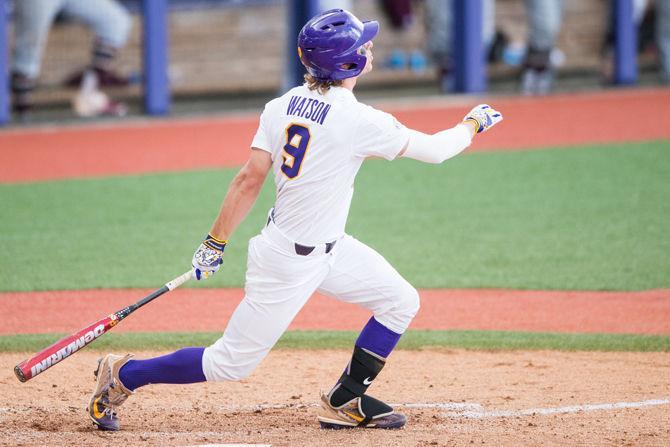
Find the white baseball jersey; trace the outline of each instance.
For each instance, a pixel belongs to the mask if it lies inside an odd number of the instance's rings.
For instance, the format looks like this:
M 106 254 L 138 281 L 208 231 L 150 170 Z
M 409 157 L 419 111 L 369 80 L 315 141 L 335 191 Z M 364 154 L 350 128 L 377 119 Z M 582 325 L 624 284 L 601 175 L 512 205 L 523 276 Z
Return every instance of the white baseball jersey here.
M 342 87 L 331 88 L 325 95 L 310 90 L 304 85 L 292 89 L 282 96 L 267 103 L 261 116 L 258 130 L 253 140 L 252 147 L 268 151 L 272 156 L 277 191 L 274 215 L 274 221 L 284 234 L 295 241 L 308 246 L 340 239 L 343 235 L 352 197 L 355 177 L 365 157 L 380 157 L 390 160 L 394 159 L 410 139 L 408 129 L 402 125 L 391 115 L 359 102 L 351 91 Z

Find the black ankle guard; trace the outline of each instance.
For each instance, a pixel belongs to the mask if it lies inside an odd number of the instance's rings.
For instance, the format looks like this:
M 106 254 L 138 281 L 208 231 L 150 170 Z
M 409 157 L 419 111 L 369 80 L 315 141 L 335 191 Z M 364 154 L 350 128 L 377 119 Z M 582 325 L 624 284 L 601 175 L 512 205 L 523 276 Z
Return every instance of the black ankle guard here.
M 387 404 L 373 397 L 366 395 L 361 396 L 359 410 L 364 418 L 365 419 L 358 424 L 361 426 L 365 426 L 374 419 L 380 417 L 393 413 L 394 409 Z
M 330 402 L 332 406 L 338 407 L 350 401 L 354 398 L 363 396 L 372 382 L 377 376 L 385 364 L 385 359 L 375 355 L 364 349 L 356 346 L 353 353 L 351 361 L 333 389 L 330 394 Z

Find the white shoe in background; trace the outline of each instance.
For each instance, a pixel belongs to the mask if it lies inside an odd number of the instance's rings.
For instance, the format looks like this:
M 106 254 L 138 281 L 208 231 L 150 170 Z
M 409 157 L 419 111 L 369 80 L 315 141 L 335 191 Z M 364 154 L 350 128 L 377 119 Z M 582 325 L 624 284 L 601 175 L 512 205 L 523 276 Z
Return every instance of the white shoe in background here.
M 122 103 L 113 101 L 103 92 L 99 89 L 99 85 L 97 74 L 91 70 L 87 70 L 83 75 L 81 84 L 79 90 L 72 100 L 72 104 L 74 112 L 78 116 L 87 118 L 101 116 L 125 116 L 127 113 L 127 107 Z

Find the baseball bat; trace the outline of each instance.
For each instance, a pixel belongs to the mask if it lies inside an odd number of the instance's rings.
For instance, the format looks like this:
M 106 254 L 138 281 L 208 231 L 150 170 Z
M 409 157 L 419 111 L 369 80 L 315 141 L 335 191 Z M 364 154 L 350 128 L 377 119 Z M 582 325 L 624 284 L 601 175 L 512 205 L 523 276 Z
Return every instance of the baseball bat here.
M 165 284 L 164 286 L 138 301 L 93 323 L 78 331 L 61 339 L 38 353 L 15 366 L 14 371 L 19 381 L 25 382 L 55 365 L 90 344 L 110 330 L 126 317 L 141 307 L 169 291 L 173 290 L 192 278 L 194 270 L 189 270 Z

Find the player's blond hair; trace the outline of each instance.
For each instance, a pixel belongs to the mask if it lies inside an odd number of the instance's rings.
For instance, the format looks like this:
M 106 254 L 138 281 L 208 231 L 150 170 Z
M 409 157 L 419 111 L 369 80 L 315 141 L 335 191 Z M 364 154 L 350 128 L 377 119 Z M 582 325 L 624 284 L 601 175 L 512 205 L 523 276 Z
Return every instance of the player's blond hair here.
M 312 91 L 317 90 L 321 94 L 325 94 L 331 87 L 336 86 L 341 86 L 343 81 L 342 80 L 328 81 L 320 81 L 316 79 L 310 74 L 305 74 L 304 79 L 307 84 L 308 88 Z

